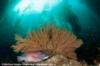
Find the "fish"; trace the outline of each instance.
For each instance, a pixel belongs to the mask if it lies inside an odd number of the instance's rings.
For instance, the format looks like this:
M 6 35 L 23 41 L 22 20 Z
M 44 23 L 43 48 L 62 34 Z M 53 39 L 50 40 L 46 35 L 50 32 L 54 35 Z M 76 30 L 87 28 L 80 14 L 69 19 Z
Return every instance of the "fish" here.
M 30 62 L 35 63 L 40 62 L 49 58 L 48 54 L 41 52 L 29 52 L 27 53 L 23 53 L 21 56 L 17 56 L 18 63 L 19 62 Z

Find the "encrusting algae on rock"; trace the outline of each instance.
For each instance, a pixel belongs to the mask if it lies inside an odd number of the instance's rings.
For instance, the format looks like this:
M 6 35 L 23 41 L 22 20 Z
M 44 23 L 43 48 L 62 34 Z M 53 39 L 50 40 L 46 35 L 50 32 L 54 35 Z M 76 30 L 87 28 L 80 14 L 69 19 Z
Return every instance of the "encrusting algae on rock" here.
M 83 43 L 81 39 L 78 39 L 72 32 L 65 30 L 67 29 L 60 28 L 53 26 L 48 25 L 36 31 L 32 32 L 30 32 L 29 36 L 28 34 L 26 38 L 22 38 L 21 36 L 16 35 L 16 45 L 11 46 L 15 49 L 15 52 L 29 53 L 30 52 L 43 52 L 47 53 L 49 57 L 44 61 L 38 62 L 41 63 L 50 63 L 54 57 L 56 59 L 56 57 L 64 57 L 63 60 L 59 59 L 56 60 L 61 60 L 59 61 L 61 62 L 55 61 L 57 66 L 59 66 L 57 65 L 63 66 L 62 63 L 65 64 L 67 64 L 67 60 L 69 60 L 67 59 L 77 61 L 78 64 L 77 58 L 77 54 L 76 56 L 75 50 L 80 47 Z

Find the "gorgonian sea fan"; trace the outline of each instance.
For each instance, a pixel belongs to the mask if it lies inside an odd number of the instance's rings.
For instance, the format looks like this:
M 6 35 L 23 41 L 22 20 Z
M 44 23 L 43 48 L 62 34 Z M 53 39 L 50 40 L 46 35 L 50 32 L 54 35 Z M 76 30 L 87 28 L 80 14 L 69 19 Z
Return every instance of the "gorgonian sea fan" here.
M 16 35 L 16 41 L 17 39 L 16 45 L 11 46 L 15 49 L 16 52 L 22 52 L 26 53 L 32 51 L 42 51 L 48 53 L 48 55 L 53 56 L 58 54 L 62 55 L 67 58 L 75 59 L 77 58 L 76 55 L 75 50 L 80 47 L 83 42 L 82 41 L 82 40 L 77 38 L 72 32 L 66 30 L 66 29 L 55 27 L 57 26 L 51 26 L 49 25 L 48 27 L 48 25 L 36 31 L 32 32 L 30 32 L 29 36 L 28 34 L 26 38 L 22 38 L 21 36 Z

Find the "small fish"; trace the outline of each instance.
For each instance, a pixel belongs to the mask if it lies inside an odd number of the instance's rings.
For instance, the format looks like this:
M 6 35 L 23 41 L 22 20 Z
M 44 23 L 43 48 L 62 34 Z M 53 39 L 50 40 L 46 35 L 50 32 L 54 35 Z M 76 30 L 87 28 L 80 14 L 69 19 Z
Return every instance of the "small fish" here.
M 18 61 L 21 62 L 33 62 L 34 63 L 42 61 L 48 59 L 49 55 L 48 57 L 48 54 L 41 52 L 28 52 L 30 53 L 25 53 L 20 56 L 17 57 Z

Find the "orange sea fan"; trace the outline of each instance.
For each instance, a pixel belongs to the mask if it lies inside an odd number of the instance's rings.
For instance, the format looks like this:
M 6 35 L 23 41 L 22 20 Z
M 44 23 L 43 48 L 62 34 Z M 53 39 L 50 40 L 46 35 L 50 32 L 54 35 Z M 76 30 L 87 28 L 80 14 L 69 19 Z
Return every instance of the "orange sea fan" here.
M 55 55 L 60 54 L 67 58 L 76 59 L 76 55 L 75 50 L 80 47 L 83 42 L 81 41 L 83 40 L 77 39 L 77 38 L 73 33 L 66 30 L 67 29 L 60 28 L 53 26 L 48 26 L 48 25 L 36 31 L 32 32 L 28 35 L 27 36 L 26 38 L 23 38 L 17 35 L 16 36 L 16 41 L 17 39 L 16 45 L 11 46 L 15 49 L 16 52 L 26 52 L 24 53 L 31 51 L 42 51 L 47 53 L 51 56 Z

